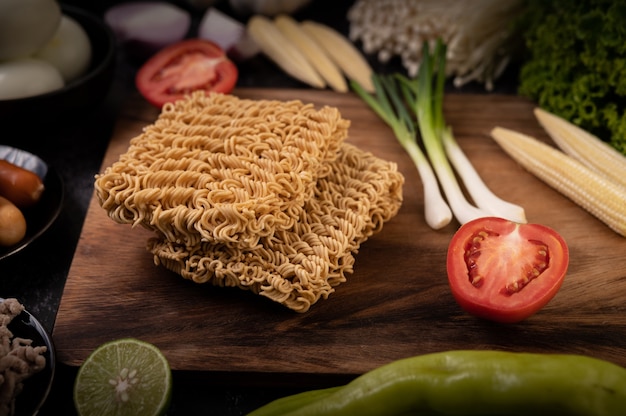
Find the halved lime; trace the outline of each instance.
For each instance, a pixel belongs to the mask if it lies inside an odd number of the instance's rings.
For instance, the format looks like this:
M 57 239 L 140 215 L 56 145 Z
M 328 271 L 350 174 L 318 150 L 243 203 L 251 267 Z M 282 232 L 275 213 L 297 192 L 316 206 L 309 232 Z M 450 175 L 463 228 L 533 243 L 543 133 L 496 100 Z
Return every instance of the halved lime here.
M 153 416 L 165 414 L 170 404 L 172 385 L 172 375 L 168 361 L 161 351 L 154 345 L 134 338 L 123 338 L 104 343 L 92 352 L 80 367 L 75 381 L 73 394 L 75 407 L 80 416 L 96 416 L 100 415 L 115 416 Z

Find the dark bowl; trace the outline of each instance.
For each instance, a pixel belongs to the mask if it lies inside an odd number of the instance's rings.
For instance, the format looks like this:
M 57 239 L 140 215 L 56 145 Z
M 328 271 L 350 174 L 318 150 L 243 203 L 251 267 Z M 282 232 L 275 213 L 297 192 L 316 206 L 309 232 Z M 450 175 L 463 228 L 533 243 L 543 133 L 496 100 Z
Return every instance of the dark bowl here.
M 46 361 L 46 365 L 44 369 L 23 381 L 23 389 L 17 396 L 15 402 L 15 409 L 14 416 L 33 416 L 38 414 L 38 412 L 47 399 L 51 390 L 56 370 L 56 351 L 51 336 L 36 318 L 25 309 L 21 314 L 17 316 L 9 323 L 8 328 L 12 333 L 14 337 L 18 337 L 32 340 L 32 346 L 46 346 L 47 350 L 44 354 Z M 4 298 L 0 298 L 0 302 L 4 302 Z
M 25 129 L 38 128 L 50 128 L 60 124 L 78 120 L 101 103 L 109 91 L 114 77 L 116 65 L 116 41 L 112 31 L 101 18 L 89 12 L 73 7 L 61 5 L 63 14 L 71 17 L 77 21 L 86 32 L 91 42 L 92 50 L 92 61 L 85 75 L 69 83 L 62 88 L 45 94 L 17 99 L 0 100 L 0 121 L 7 130 L 18 132 Z

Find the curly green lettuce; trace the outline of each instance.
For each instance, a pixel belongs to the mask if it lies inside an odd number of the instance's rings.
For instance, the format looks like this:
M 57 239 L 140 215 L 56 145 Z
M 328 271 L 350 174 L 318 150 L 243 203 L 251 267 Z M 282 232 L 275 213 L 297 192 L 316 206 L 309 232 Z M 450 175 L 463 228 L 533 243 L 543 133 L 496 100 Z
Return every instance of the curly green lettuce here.
M 626 155 L 626 0 L 529 0 L 521 22 L 527 54 L 520 69 L 520 75 L 518 93 L 535 101 L 543 108 L 563 117 L 601 138 Z

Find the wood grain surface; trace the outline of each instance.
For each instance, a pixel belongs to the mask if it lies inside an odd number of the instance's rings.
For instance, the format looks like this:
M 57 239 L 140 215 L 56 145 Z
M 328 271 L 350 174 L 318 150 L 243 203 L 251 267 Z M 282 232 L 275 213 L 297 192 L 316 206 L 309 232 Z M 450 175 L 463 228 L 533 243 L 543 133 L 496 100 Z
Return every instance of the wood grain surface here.
M 155 265 L 145 246 L 149 231 L 113 223 L 93 199 L 90 206 L 63 295 L 53 333 L 59 361 L 78 366 L 97 345 L 115 338 L 133 336 L 153 343 L 163 350 L 173 369 L 239 376 L 242 383 L 253 380 L 245 375 L 265 376 L 278 375 L 331 377 L 357 375 L 396 359 L 424 353 L 455 349 L 496 349 L 516 351 L 577 353 L 599 357 L 626 366 L 626 240 L 517 165 L 488 136 L 496 124 L 549 140 L 532 115 L 533 104 L 518 97 L 494 95 L 447 95 L 444 113 L 458 140 L 486 182 L 500 196 L 525 206 L 529 221 L 553 227 L 564 236 L 572 253 L 568 274 L 560 292 L 543 310 L 522 323 L 511 325 L 495 324 L 466 315 L 456 304 L 448 288 L 445 267 L 446 247 L 459 224 L 435 232 L 424 223 L 422 189 L 418 173 L 387 127 L 354 95 L 312 90 L 239 89 L 234 93 L 247 98 L 299 99 L 319 105 L 334 105 L 352 122 L 348 141 L 379 156 L 397 162 L 406 179 L 403 205 L 398 215 L 379 233 L 363 244 L 356 258 L 355 271 L 328 299 L 318 302 L 306 314 L 298 314 L 249 292 L 195 284 Z M 157 118 L 158 112 L 139 97 L 133 95 L 122 112 L 102 167 L 107 166 L 126 150 L 129 140 Z

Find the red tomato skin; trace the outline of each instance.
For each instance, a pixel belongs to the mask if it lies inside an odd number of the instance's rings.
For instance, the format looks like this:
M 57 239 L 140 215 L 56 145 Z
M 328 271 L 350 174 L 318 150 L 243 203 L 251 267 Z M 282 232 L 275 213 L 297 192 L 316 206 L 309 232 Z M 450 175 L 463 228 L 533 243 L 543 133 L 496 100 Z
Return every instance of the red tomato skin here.
M 538 224 L 518 224 L 501 218 L 487 217 L 470 221 L 459 228 L 450 242 L 447 254 L 447 271 L 450 288 L 453 296 L 462 309 L 475 316 L 500 323 L 515 323 L 525 320 L 540 310 L 553 298 L 562 286 L 569 264 L 569 249 L 563 237 L 551 228 Z M 511 294 L 504 294 L 499 290 L 493 290 L 493 286 L 501 288 L 504 280 L 508 277 L 508 273 L 501 274 L 494 272 L 497 267 L 491 268 L 485 273 L 490 280 L 480 287 L 474 286 L 470 281 L 467 263 L 464 256 L 470 240 L 480 229 L 503 236 L 504 244 L 508 241 L 506 236 L 515 241 L 540 241 L 548 247 L 549 255 L 548 267 L 536 278 L 532 280 L 518 292 Z M 501 253 L 495 253 L 497 261 L 507 260 L 505 246 Z
M 160 109 L 165 103 L 172 102 L 183 98 L 192 91 L 173 92 L 173 83 L 181 80 L 181 78 L 172 77 L 160 78 L 160 74 L 186 55 L 197 54 L 205 55 L 207 59 L 214 60 L 212 67 L 216 76 L 215 82 L 198 85 L 192 90 L 203 90 L 207 92 L 230 93 L 234 88 L 238 79 L 238 68 L 227 56 L 225 52 L 216 44 L 210 41 L 202 39 L 187 39 L 166 47 L 155 54 L 144 63 L 138 71 L 135 77 L 135 84 L 137 89 L 146 100 Z

